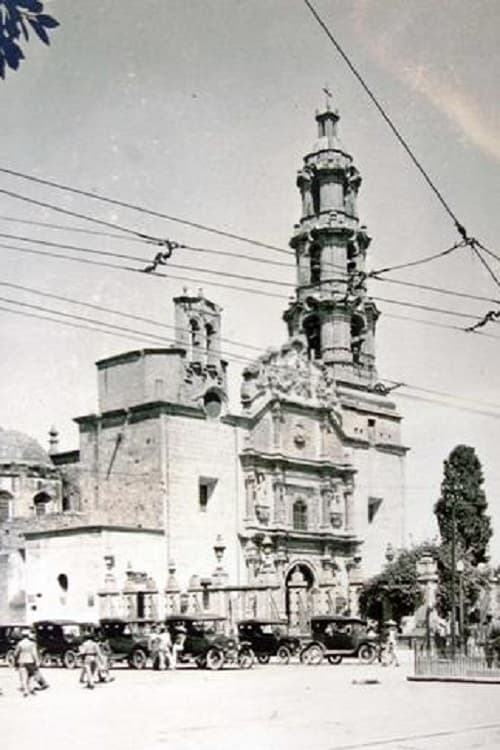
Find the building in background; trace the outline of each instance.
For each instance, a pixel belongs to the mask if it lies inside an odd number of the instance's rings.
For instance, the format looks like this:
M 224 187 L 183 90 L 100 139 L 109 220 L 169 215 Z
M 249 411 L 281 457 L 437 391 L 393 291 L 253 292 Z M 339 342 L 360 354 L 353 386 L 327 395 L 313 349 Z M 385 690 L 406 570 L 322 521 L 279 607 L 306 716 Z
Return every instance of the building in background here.
M 370 239 L 356 212 L 361 176 L 337 135 L 338 113 L 328 107 L 317 115 L 318 138 L 299 173 L 297 183 L 302 197 L 302 216 L 290 242 L 296 257 L 296 294 L 284 314 L 288 336 L 282 347 L 267 351 L 243 371 L 240 410 L 230 409 L 227 394 L 227 367 L 221 342 L 221 309 L 200 292 L 175 298 L 176 346 L 130 351 L 98 362 L 98 413 L 78 418 L 80 450 L 59 454 L 53 432 L 50 459 L 38 446 L 25 469 L 18 456 L 0 467 L 2 527 L 0 561 L 9 582 L 2 592 L 2 617 L 24 613 L 29 620 L 61 616 L 91 620 L 108 613 L 155 617 L 168 609 L 216 609 L 232 618 L 253 614 L 285 616 L 300 630 L 311 613 L 356 609 L 356 592 L 363 578 L 381 568 L 387 546 L 401 547 L 404 530 L 404 448 L 400 432 L 401 417 L 376 376 L 375 335 L 379 313 L 366 288 L 365 261 Z

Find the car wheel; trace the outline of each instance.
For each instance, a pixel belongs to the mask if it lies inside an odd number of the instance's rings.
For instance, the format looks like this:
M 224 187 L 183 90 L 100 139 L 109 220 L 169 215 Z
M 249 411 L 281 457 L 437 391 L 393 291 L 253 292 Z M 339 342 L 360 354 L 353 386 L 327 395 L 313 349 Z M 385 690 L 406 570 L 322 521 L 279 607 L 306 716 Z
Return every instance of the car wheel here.
M 261 653 L 257 654 L 257 659 L 260 664 L 268 664 L 270 660 L 270 655 L 266 653 Z
M 43 652 L 40 657 L 41 665 L 43 668 L 52 666 L 52 658 L 50 654 L 46 652 Z
M 64 667 L 68 669 L 72 669 L 76 667 L 77 663 L 77 654 L 71 649 L 64 652 L 62 659 Z
M 130 666 L 135 669 L 142 669 L 146 666 L 147 658 L 146 653 L 142 649 L 138 648 L 132 652 L 130 659 Z
M 249 669 L 254 666 L 255 660 L 255 655 L 252 649 L 248 647 L 244 647 L 239 651 L 238 658 L 238 666 L 242 669 Z
M 323 652 L 320 646 L 316 644 L 312 644 L 302 653 L 303 659 L 303 663 L 315 666 L 321 664 L 323 657 Z
M 341 663 L 342 659 L 342 656 L 338 655 L 331 655 L 327 657 L 329 663 L 333 665 L 337 665 Z
M 280 646 L 277 651 L 277 657 L 280 664 L 288 665 L 290 661 L 291 655 L 290 650 L 285 646 Z
M 211 670 L 220 670 L 224 663 L 224 654 L 219 649 L 215 648 L 211 648 L 207 651 L 205 659 L 206 663 L 206 667 Z
M 14 667 L 15 665 L 14 649 L 11 649 L 9 650 L 8 650 L 5 657 L 7 665 L 10 667 Z
M 376 651 L 375 647 L 369 644 L 364 644 L 359 647 L 358 653 L 358 657 L 359 661 L 365 664 L 372 663 L 375 659 L 376 655 Z

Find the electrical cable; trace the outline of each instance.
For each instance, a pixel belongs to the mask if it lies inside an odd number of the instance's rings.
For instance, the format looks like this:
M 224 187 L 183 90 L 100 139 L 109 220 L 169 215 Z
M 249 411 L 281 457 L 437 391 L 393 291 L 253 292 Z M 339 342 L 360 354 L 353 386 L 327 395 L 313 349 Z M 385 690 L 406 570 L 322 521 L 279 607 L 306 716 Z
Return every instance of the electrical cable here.
M 476 244 L 472 244 L 472 249 L 475 254 L 486 269 L 498 287 L 500 287 L 500 281 L 499 279 L 491 268 L 489 264 L 483 257 L 481 253 L 475 245 Z
M 0 173 L 6 174 L 32 182 L 82 196 L 109 204 L 129 209 L 144 214 L 160 218 L 221 236 L 250 244 L 284 254 L 293 254 L 293 252 L 268 243 L 265 243 L 254 239 L 192 221 L 173 216 L 168 214 L 150 209 L 131 203 L 110 198 L 97 193 L 91 192 L 76 188 L 53 181 L 32 176 L 22 172 L 9 169 L 4 167 L 0 167 Z
M 84 307 L 141 322 L 155 326 L 185 333 L 190 333 L 191 330 L 173 325 L 150 318 L 129 313 L 119 310 L 73 298 L 66 297 L 61 295 L 26 286 L 8 282 L 0 281 L 0 286 L 21 291 L 66 303 Z M 262 348 L 248 344 L 244 344 L 235 340 L 221 337 L 220 340 L 236 346 L 262 353 Z
M 441 294 L 455 297 L 500 304 L 500 299 L 492 298 L 479 295 L 474 295 L 469 293 L 446 289 L 441 287 L 437 287 L 418 283 L 394 279 L 373 277 L 373 280 L 385 283 L 393 284 Z
M 390 272 L 395 270 L 399 270 L 419 265 L 425 264 L 434 260 L 444 257 L 448 255 L 457 249 L 462 248 L 469 244 L 467 241 L 462 240 L 447 249 L 438 253 L 413 261 L 371 271 L 366 275 L 370 278 L 380 276 L 381 274 Z
M 165 238 L 160 238 L 117 224 L 83 214 L 48 203 L 44 202 L 3 189 L 0 189 L 0 193 L 12 198 L 55 211 L 70 216 L 85 220 L 100 225 L 106 226 L 136 237 L 146 241 L 147 243 L 162 247 L 166 247 L 168 251 L 179 245 Z
M 416 157 L 410 147 L 389 116 L 386 112 L 340 45 L 326 24 L 319 15 L 309 0 L 304 0 L 305 4 L 327 36 L 350 70 L 356 78 L 392 132 L 437 198 L 446 212 L 453 221 L 456 229 L 464 241 L 468 241 L 468 235 L 465 229 L 449 205 L 420 162 Z

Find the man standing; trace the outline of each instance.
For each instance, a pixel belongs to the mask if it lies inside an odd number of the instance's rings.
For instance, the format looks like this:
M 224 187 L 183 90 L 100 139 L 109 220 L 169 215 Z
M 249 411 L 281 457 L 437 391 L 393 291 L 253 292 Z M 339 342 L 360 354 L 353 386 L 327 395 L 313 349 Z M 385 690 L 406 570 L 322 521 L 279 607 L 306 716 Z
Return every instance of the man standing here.
M 96 639 L 90 634 L 89 634 L 80 646 L 79 652 L 83 659 L 83 670 L 80 680 L 85 684 L 88 689 L 94 689 L 94 682 L 97 677 L 98 667 L 101 656 L 100 648 Z
M 158 664 L 158 669 L 163 670 L 172 665 L 172 650 L 171 652 L 172 643 L 170 633 L 164 625 L 160 625 L 158 634 L 156 639 L 156 643 Z
M 23 631 L 21 640 L 17 644 L 14 653 L 14 663 L 19 672 L 21 691 L 25 698 L 28 694 L 34 695 L 35 693 L 33 682 L 38 673 L 40 662 L 37 647 L 30 629 L 26 627 Z

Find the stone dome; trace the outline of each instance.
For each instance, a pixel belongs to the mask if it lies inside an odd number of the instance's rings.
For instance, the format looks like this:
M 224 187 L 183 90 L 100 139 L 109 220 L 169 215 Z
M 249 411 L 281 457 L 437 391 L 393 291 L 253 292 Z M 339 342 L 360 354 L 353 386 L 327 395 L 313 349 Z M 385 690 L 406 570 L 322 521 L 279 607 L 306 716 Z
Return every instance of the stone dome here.
M 0 427 L 0 464 L 9 464 L 13 463 L 26 464 L 36 466 L 52 466 L 52 462 L 48 454 L 39 444 L 35 439 L 21 432 L 14 430 L 5 430 Z

